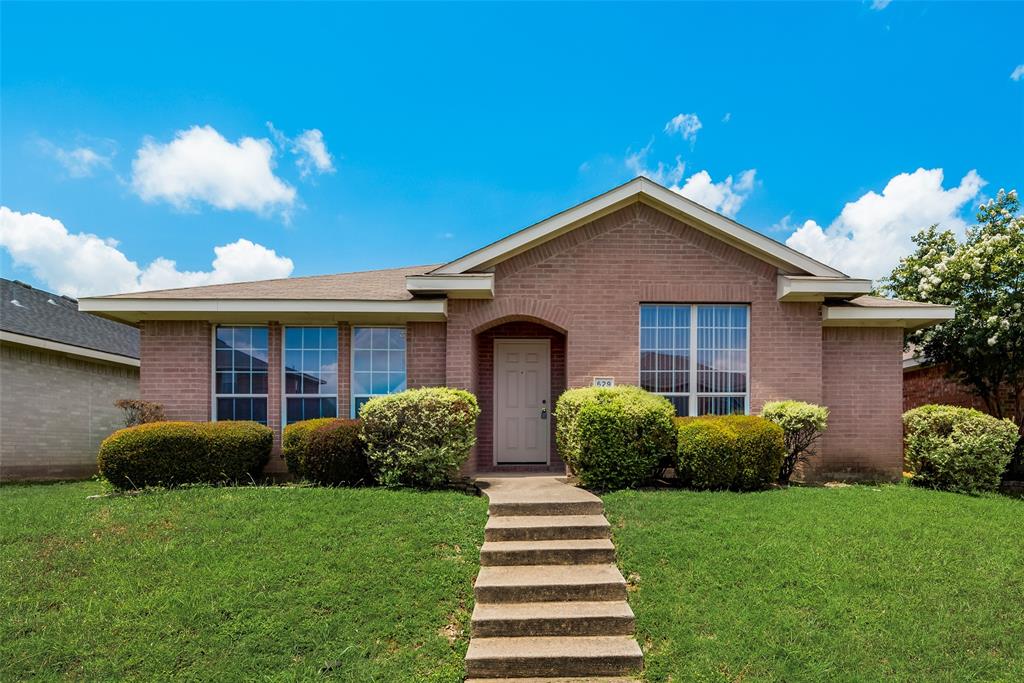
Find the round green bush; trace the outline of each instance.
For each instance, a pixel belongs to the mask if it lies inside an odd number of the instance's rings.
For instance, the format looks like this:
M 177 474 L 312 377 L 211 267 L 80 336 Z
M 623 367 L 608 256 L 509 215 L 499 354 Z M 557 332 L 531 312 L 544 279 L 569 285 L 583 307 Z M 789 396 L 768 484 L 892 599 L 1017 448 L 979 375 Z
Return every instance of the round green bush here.
M 361 438 L 361 424 L 359 420 L 331 419 L 325 423 L 313 429 L 305 440 L 305 451 L 302 468 L 304 478 L 323 485 L 364 484 L 371 481 L 364 445 Z
M 765 403 L 762 408 L 761 416 L 781 427 L 784 434 L 786 452 L 779 473 L 779 484 L 788 484 L 798 464 L 802 462 L 806 463 L 815 454 L 812 448 L 828 426 L 829 408 L 815 404 L 792 400 L 784 400 Z
M 371 399 L 359 410 L 363 426 L 362 435 L 370 468 L 378 482 L 386 486 L 409 486 L 419 488 L 435 488 L 444 486 L 468 458 L 475 443 L 476 421 L 480 411 L 475 396 L 467 391 L 447 388 L 420 388 Z
M 251 476 L 258 476 L 269 459 L 274 435 L 269 428 L 254 422 L 223 421 L 219 422 L 153 422 L 116 431 L 101 443 L 98 458 L 99 472 L 118 489 L 131 489 L 157 485 L 170 486 L 192 483 L 214 483 L 249 481 Z
M 668 400 L 633 386 L 620 386 L 612 388 L 584 388 L 567 390 L 558 398 L 555 412 L 556 438 L 559 454 L 583 486 L 604 490 L 612 490 L 639 486 L 650 480 L 670 458 L 675 449 L 674 409 Z
M 912 484 L 944 490 L 968 493 L 998 490 L 1001 477 L 1011 459 L 1018 436 L 1017 426 L 1011 420 L 1001 420 L 973 409 L 943 405 L 926 405 L 906 412 L 903 416 L 905 431 L 905 464 L 913 474 Z
M 678 445 L 676 461 L 677 474 L 686 484 L 695 488 L 712 490 L 729 489 L 741 491 L 760 490 L 777 481 L 785 454 L 784 432 L 779 426 L 761 417 L 741 415 L 726 416 L 707 416 L 678 419 Z
M 729 488 L 737 477 L 738 461 L 735 456 L 736 442 L 736 432 L 722 420 L 711 418 L 677 418 L 678 433 L 677 438 L 677 458 L 675 464 L 677 476 L 688 486 L 699 489 L 720 490 Z
M 306 443 L 310 434 L 318 428 L 333 422 L 336 418 L 318 418 L 294 422 L 285 427 L 282 439 L 282 455 L 291 474 L 298 478 L 307 478 L 304 468 L 304 462 L 306 451 Z

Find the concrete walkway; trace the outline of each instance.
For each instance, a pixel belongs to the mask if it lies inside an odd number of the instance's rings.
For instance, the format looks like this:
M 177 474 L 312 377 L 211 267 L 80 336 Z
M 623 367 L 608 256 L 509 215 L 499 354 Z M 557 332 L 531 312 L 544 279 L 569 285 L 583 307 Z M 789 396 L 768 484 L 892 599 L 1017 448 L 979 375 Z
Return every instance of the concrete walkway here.
M 642 652 L 634 638 L 634 616 L 626 600 L 625 581 L 615 564 L 615 553 L 601 499 L 586 491 L 566 484 L 560 478 L 548 475 L 496 475 L 476 480 L 490 500 L 480 571 L 476 581 L 471 639 L 466 657 L 467 674 L 470 680 L 551 680 L 612 681 L 611 676 L 623 676 L 638 672 L 643 664 Z

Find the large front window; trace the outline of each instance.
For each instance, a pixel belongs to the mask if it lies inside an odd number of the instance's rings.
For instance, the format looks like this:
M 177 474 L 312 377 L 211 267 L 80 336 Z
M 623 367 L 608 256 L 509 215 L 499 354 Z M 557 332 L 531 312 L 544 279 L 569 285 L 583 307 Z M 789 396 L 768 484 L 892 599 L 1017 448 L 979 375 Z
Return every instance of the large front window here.
M 640 319 L 640 382 L 643 389 L 666 396 L 675 406 L 678 415 L 743 414 L 749 411 L 748 324 L 749 307 L 745 305 L 712 305 L 642 304 Z
M 361 407 L 372 397 L 403 391 L 406 387 L 406 333 L 404 328 L 396 327 L 355 327 L 353 331 L 352 382 L 352 416 L 357 416 Z
M 284 331 L 284 367 L 285 425 L 302 420 L 326 417 L 337 417 L 338 371 L 338 327 L 286 327 Z
M 217 326 L 215 334 L 214 385 L 215 389 L 214 420 L 251 420 L 267 424 L 268 364 L 268 332 L 266 327 L 246 326 Z

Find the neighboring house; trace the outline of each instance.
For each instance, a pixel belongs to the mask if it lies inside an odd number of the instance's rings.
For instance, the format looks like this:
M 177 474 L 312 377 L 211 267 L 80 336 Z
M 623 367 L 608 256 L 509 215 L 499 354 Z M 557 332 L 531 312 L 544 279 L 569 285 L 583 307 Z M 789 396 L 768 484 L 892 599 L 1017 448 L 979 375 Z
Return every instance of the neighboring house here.
M 97 450 L 101 440 L 123 425 L 121 411 L 113 405 L 117 399 L 138 397 L 139 359 L 139 333 L 133 327 L 79 311 L 76 300 L 36 289 L 17 281 L 0 279 L 0 458 L 0 480 L 82 478 L 95 474 Z
M 968 386 L 948 377 L 948 365 L 944 363 L 936 364 L 919 355 L 913 348 L 903 354 L 903 407 L 904 411 L 928 404 L 944 404 L 970 407 L 988 413 L 994 412 L 985 405 L 985 401 L 972 391 Z M 1014 415 L 1014 402 L 1010 387 L 1007 387 L 1001 398 L 1003 414 L 1008 417 Z
M 870 297 L 871 281 L 852 278 L 707 209 L 641 177 L 451 262 L 437 265 L 180 289 L 83 299 L 82 309 L 141 326 L 142 398 L 161 403 L 172 420 L 257 419 L 270 425 L 280 437 L 282 423 L 323 415 L 352 416 L 372 396 L 419 386 L 445 385 L 473 390 L 481 404 L 477 446 L 466 471 L 562 470 L 553 436 L 553 404 L 563 389 L 596 384 L 637 384 L 668 397 L 681 415 L 758 411 L 767 400 L 787 398 L 823 403 L 833 411 L 814 476 L 899 477 L 902 461 L 901 428 L 903 331 L 953 317 L 952 308 Z

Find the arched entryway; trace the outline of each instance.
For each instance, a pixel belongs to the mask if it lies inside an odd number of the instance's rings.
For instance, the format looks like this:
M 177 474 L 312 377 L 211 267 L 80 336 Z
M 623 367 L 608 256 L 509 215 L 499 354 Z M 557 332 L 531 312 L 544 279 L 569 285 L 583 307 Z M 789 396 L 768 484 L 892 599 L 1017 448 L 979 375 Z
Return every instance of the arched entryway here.
M 557 451 L 554 435 L 554 403 L 566 387 L 566 334 L 535 320 L 520 319 L 505 321 L 477 332 L 474 339 L 476 392 L 481 409 L 477 438 L 477 471 L 548 471 L 562 473 L 565 467 Z

